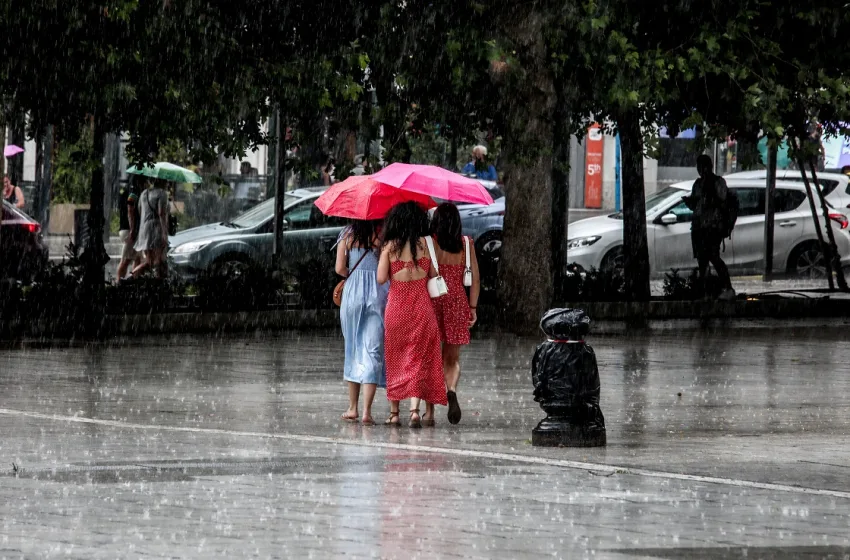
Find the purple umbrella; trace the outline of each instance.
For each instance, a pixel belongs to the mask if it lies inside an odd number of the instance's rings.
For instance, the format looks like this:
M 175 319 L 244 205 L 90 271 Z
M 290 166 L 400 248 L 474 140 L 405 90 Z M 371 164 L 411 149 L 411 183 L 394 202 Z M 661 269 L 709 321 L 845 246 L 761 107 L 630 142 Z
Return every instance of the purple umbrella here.
M 24 149 L 16 145 L 7 145 L 4 150 L 4 156 L 8 158 L 24 152 Z

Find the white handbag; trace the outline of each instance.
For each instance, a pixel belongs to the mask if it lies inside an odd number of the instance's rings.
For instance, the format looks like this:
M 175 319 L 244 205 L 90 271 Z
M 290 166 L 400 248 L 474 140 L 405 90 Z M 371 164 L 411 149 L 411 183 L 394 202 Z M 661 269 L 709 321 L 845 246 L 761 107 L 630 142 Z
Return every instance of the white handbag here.
M 433 242 L 430 236 L 426 236 L 425 238 L 431 257 L 432 265 L 438 276 L 429 279 L 427 283 L 427 289 L 431 298 L 438 298 L 448 294 L 448 287 L 443 277 L 439 273 L 439 269 L 435 253 Z
M 466 287 L 471 287 L 473 283 L 473 275 L 471 267 L 470 258 L 470 241 L 468 237 L 464 237 L 465 253 L 465 269 L 463 277 L 463 285 Z

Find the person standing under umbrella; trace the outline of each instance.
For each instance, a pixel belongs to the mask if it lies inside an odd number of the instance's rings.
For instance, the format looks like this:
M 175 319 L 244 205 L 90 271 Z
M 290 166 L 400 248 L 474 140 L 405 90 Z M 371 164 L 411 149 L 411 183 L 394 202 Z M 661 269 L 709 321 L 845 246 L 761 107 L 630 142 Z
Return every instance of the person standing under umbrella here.
M 153 269 L 155 276 L 161 279 L 163 257 L 168 244 L 168 195 L 163 187 L 166 182 L 157 178 L 140 197 L 138 205 L 141 216 L 139 233 L 135 247 L 136 251 L 142 252 L 145 260 L 132 271 L 133 276 L 137 277 L 146 270 Z
M 346 422 L 357 422 L 359 398 L 362 386 L 364 397 L 363 415 L 361 421 L 363 425 L 374 425 L 372 414 L 372 404 L 378 387 L 386 387 L 384 351 L 384 313 L 387 301 L 388 286 L 377 282 L 376 274 L 380 251 L 379 231 L 381 226 L 381 220 L 354 220 L 351 226 L 345 230 L 338 245 L 335 270 L 341 276 L 346 277 L 340 309 L 341 326 L 345 342 L 344 378 L 348 385 L 349 409 L 340 417 Z
M 435 251 L 440 270 L 448 286 L 448 293 L 444 296 L 431 300 L 434 306 L 443 344 L 442 349 L 442 358 L 449 410 L 448 419 L 451 424 L 457 424 L 461 418 L 461 412 L 456 393 L 460 372 L 459 358 L 461 347 L 470 343 L 470 330 L 478 319 L 476 310 L 480 289 L 480 279 L 475 251 L 470 238 L 462 235 L 462 227 L 460 215 L 456 205 L 449 203 L 443 203 L 435 210 L 431 223 L 431 232 L 435 240 Z M 427 405 L 424 420 L 426 424 L 433 420 L 433 405 Z M 463 278 L 470 275 L 470 289 L 468 297 Z
M 427 244 L 429 227 L 427 213 L 416 202 L 405 202 L 394 207 L 387 216 L 383 237 L 383 245 L 377 273 L 377 282 L 384 284 L 391 280 L 385 318 L 385 349 L 387 388 L 387 397 L 391 404 L 391 415 L 387 423 L 398 426 L 399 400 L 411 399 L 409 426 L 416 429 L 422 426 L 419 408 L 420 399 L 427 403 L 447 405 L 447 398 L 440 347 L 440 335 L 427 287 L 428 278 L 436 273 L 432 268 L 432 256 Z

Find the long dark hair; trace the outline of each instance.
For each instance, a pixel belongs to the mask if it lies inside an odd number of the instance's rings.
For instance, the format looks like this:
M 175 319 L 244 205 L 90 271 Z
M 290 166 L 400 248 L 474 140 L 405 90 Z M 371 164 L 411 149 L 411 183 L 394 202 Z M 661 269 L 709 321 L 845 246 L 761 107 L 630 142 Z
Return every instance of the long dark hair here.
M 460 215 L 456 206 L 450 203 L 442 203 L 435 210 L 431 223 L 430 231 L 436 238 L 441 249 L 450 253 L 460 253 L 463 247 L 462 236 L 462 227 Z
M 428 215 L 416 202 L 405 202 L 393 207 L 386 218 L 383 239 L 384 246 L 389 246 L 391 251 L 399 257 L 405 245 L 409 243 L 413 262 L 416 263 L 418 249 L 417 245 L 418 239 L 428 234 Z
M 348 235 L 351 240 L 351 246 L 366 249 L 374 249 L 375 242 L 382 220 L 352 220 L 349 229 Z

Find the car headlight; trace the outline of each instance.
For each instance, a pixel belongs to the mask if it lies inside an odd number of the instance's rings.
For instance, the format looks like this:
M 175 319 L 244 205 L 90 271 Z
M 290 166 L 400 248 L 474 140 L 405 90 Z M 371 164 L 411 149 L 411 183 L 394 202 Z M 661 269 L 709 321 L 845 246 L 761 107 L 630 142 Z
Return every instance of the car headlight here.
M 584 237 L 569 239 L 567 242 L 567 249 L 570 250 L 582 248 L 587 247 L 592 245 L 601 239 L 601 236 L 587 236 L 589 237 Z
M 171 250 L 171 254 L 184 254 L 193 253 L 199 251 L 204 248 L 212 242 L 210 241 L 196 241 L 182 244 L 178 246 Z

